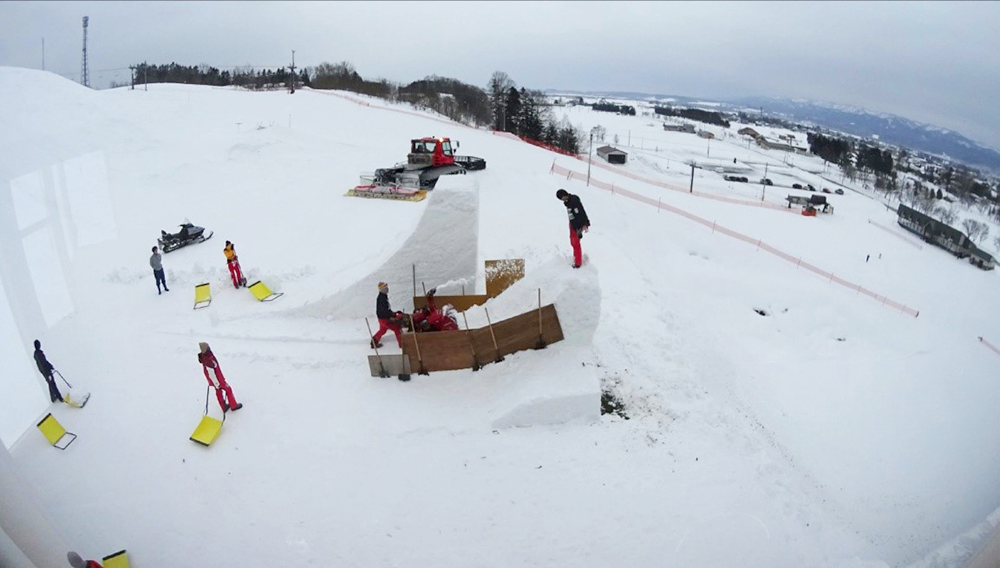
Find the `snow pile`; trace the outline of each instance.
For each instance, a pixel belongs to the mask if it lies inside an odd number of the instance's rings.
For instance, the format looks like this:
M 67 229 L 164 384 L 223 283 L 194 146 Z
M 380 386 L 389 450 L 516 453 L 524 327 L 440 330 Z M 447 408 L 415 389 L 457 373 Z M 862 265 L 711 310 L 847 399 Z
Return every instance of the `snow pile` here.
M 5 376 L 2 436 L 41 507 L 68 544 L 93 558 L 127 547 L 136 565 L 611 565 L 884 567 L 961 564 L 1000 505 L 1000 458 L 997 359 L 976 337 L 1000 343 L 998 278 L 931 246 L 920 248 L 894 234 L 895 213 L 846 179 L 847 196 L 831 196 L 836 214 L 811 218 L 668 191 L 595 166 L 593 176 L 758 239 L 834 274 L 920 309 L 915 319 L 721 233 L 645 204 L 549 173 L 553 162 L 584 172 L 587 165 L 502 136 L 451 124 L 399 105 L 310 91 L 257 93 L 179 85 L 92 92 L 46 73 L 0 67 L 0 97 L 19 112 L 0 116 L 0 203 L 0 334 Z M 410 383 L 369 377 L 367 317 L 374 321 L 375 283 L 387 280 L 394 309 L 408 310 L 413 278 L 444 293 L 483 292 L 485 259 L 524 258 L 526 275 L 501 295 L 466 313 L 473 328 L 536 308 L 555 303 L 566 340 L 472 370 L 416 376 Z M 686 187 L 694 159 L 734 160 L 777 185 L 732 183 L 705 169 L 694 173 L 696 191 L 780 205 L 795 183 L 824 184 L 822 161 L 758 148 L 733 135 L 707 142 L 687 133 L 667 132 L 648 117 L 615 116 L 575 106 L 558 111 L 586 129 L 601 123 L 631 157 L 623 171 Z M 413 203 L 343 197 L 361 173 L 402 161 L 410 139 L 430 135 L 462 138 L 462 152 L 487 158 L 488 170 L 444 178 L 425 201 Z M 198 341 L 209 341 L 243 409 L 229 416 L 218 440 L 207 450 L 187 440 L 205 409 L 205 382 L 196 359 Z M 93 396 L 82 411 L 50 405 L 29 357 L 36 336 L 57 368 Z M 216 236 L 163 256 L 170 292 L 158 297 L 146 260 L 160 230 L 172 230 L 186 218 Z M 593 225 L 583 240 L 584 267 L 572 270 L 564 206 L 553 195 L 561 187 L 581 196 Z M 229 283 L 221 247 L 233 240 L 246 275 L 285 295 L 263 304 Z M 67 452 L 54 452 L 30 425 L 48 410 L 80 437 Z M 211 283 L 211 307 L 192 311 L 194 285 Z M 621 405 L 619 414 L 598 415 L 602 394 Z

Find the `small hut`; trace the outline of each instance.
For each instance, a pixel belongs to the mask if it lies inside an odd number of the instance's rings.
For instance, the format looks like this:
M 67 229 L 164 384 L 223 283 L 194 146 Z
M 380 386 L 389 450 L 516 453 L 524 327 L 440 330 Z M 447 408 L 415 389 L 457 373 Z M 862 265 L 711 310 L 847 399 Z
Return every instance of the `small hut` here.
M 627 160 L 627 153 L 610 146 L 604 146 L 597 149 L 597 155 L 609 163 L 614 164 L 625 164 Z

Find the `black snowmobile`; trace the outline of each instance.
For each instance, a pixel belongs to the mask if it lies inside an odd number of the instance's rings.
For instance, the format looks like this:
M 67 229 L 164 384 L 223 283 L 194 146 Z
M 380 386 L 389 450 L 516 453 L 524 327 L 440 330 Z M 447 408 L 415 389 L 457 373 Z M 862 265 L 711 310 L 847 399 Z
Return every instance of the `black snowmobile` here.
M 161 230 L 161 236 L 158 240 L 159 245 L 164 254 L 191 244 L 207 241 L 214 233 L 210 231 L 206 234 L 204 228 L 195 226 L 190 223 L 184 223 L 180 225 L 181 230 L 177 233 L 171 234 Z

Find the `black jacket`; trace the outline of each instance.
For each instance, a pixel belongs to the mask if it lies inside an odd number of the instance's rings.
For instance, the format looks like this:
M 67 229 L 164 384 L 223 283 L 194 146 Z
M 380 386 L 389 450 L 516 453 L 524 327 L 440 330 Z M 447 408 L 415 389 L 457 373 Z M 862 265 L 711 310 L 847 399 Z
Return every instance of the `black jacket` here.
M 379 319 L 388 319 L 395 316 L 395 312 L 391 309 L 387 293 L 383 293 L 379 292 L 376 305 L 376 314 Z
M 35 349 L 34 353 L 34 357 L 37 366 L 40 372 L 43 376 L 47 377 L 52 374 L 53 366 L 48 361 L 41 349 Z
M 580 230 L 585 226 L 590 226 L 589 219 L 581 202 L 578 196 L 570 193 L 568 199 L 564 204 L 566 207 L 570 223 L 574 229 Z

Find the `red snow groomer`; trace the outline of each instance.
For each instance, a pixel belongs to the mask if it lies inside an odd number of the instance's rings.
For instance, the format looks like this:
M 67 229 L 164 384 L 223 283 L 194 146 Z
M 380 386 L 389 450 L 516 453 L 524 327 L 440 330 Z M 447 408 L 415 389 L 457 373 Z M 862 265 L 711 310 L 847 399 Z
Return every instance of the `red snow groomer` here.
M 412 329 L 409 331 L 421 332 L 450 331 L 459 329 L 457 317 L 457 312 L 452 305 L 447 304 L 440 309 L 437 308 L 434 298 L 437 289 L 431 289 L 426 293 L 427 305 L 424 307 L 416 309 L 412 315 Z M 410 322 L 406 321 L 407 327 L 409 327 Z
M 352 196 L 373 197 L 394 199 L 419 200 L 425 197 L 419 191 L 432 189 L 441 175 L 463 174 L 470 171 L 486 169 L 486 159 L 472 156 L 456 156 L 453 151 L 460 145 L 456 140 L 453 148 L 451 139 L 444 137 L 427 137 L 412 140 L 407 162 L 388 168 L 377 169 L 373 174 L 360 176 L 362 183 L 347 193 Z

